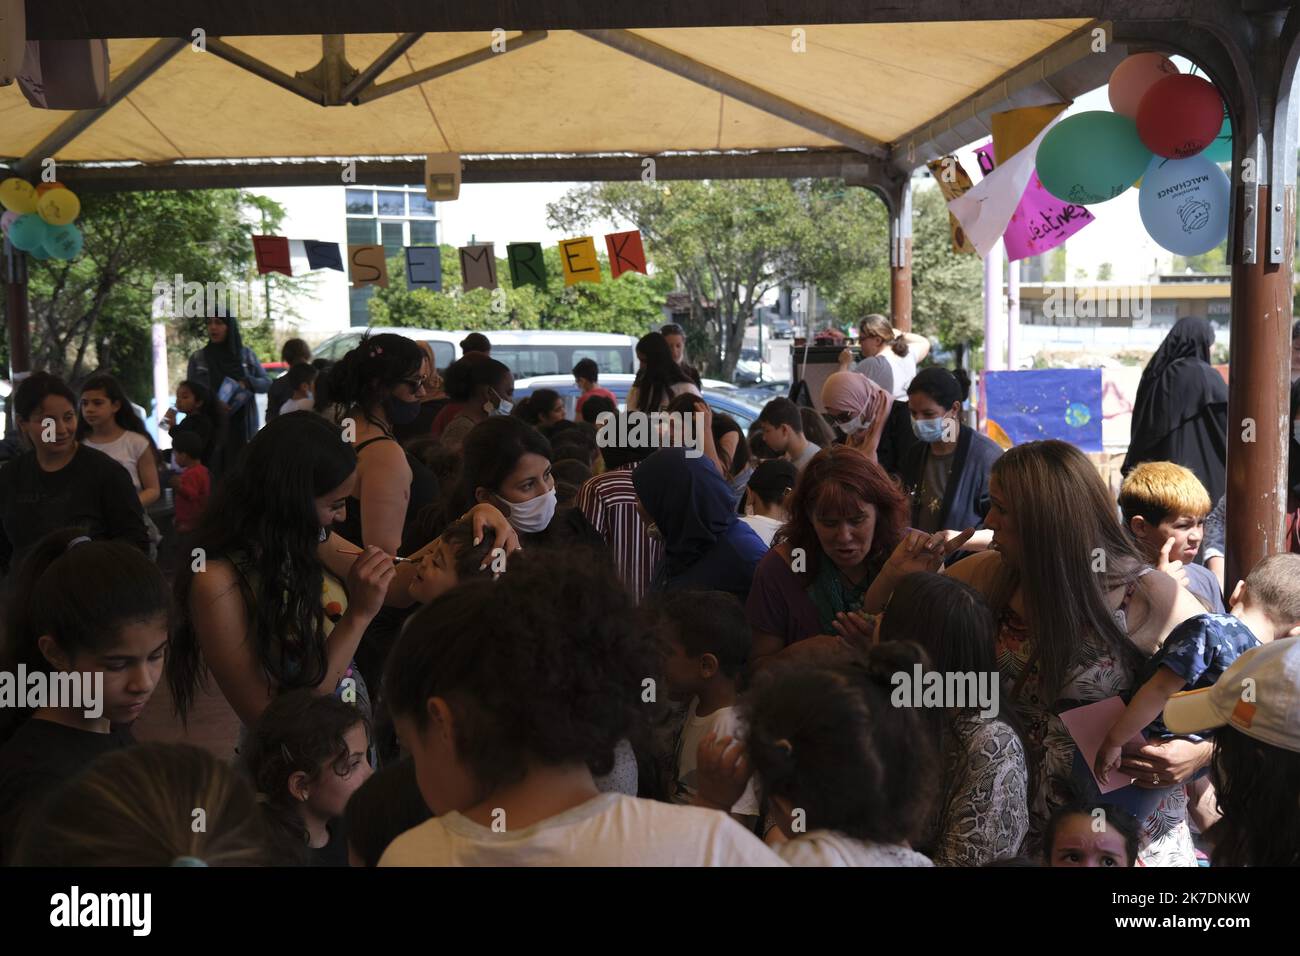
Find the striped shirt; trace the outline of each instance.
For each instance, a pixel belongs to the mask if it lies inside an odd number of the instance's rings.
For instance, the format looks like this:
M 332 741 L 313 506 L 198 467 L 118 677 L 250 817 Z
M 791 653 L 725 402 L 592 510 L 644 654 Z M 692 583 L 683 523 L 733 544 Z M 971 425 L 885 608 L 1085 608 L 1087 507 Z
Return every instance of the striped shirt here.
M 654 569 L 663 554 L 663 545 L 648 534 L 646 525 L 636 510 L 637 498 L 632 479 L 634 464 L 620 467 L 591 478 L 583 484 L 577 495 L 575 506 L 607 543 L 613 556 L 615 571 L 639 604 L 649 589 Z

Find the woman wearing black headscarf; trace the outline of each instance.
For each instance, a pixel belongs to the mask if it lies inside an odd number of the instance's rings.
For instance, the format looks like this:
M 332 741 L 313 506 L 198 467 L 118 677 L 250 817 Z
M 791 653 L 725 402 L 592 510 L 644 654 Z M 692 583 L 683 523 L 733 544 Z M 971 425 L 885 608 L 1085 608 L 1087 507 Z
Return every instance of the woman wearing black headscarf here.
M 1210 363 L 1210 350 L 1214 340 L 1214 329 L 1204 317 L 1185 317 L 1177 322 L 1148 363 L 1141 377 L 1132 418 L 1130 446 L 1121 471 L 1126 475 L 1133 468 L 1145 461 L 1171 461 L 1193 470 L 1214 502 L 1226 491 L 1227 406 L 1228 396 L 1226 383 Z
M 250 393 L 266 393 L 272 384 L 253 351 L 242 343 L 237 321 L 234 316 L 207 318 L 209 340 L 206 346 L 192 354 L 188 362 L 187 378 L 205 387 L 216 398 L 224 381 L 228 378 Z M 243 402 L 229 409 L 223 441 L 219 442 L 220 459 L 211 470 L 216 474 L 234 465 L 242 448 L 257 432 L 261 425 L 255 398 L 249 393 Z

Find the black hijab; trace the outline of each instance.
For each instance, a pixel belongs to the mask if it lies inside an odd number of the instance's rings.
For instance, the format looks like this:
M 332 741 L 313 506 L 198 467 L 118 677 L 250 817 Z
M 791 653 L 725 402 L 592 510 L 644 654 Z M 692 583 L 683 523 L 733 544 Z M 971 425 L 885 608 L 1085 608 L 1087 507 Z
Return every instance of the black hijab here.
M 1149 361 L 1140 380 L 1132 418 L 1130 446 L 1122 470 L 1124 474 L 1143 461 L 1173 461 L 1194 471 L 1215 502 L 1224 493 L 1225 485 L 1227 385 L 1210 363 L 1210 350 L 1215 338 L 1212 325 L 1204 317 L 1185 317 L 1177 322 Z
M 210 340 L 203 350 L 205 354 L 211 377 L 211 389 L 214 394 L 218 391 L 224 378 L 228 377 L 238 382 L 247 376 L 242 359 L 242 340 L 236 318 L 232 315 L 228 317 L 218 317 L 218 321 L 223 321 L 227 326 L 228 331 L 225 341 L 221 343 L 214 343 Z

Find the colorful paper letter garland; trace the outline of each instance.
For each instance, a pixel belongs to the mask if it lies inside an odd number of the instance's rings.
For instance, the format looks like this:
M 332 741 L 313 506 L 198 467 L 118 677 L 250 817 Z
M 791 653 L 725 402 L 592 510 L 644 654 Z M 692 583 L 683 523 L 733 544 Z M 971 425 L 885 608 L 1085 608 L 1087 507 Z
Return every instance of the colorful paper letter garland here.
M 338 243 L 310 240 L 291 240 L 285 237 L 253 235 L 252 239 L 259 276 L 274 271 L 291 277 L 293 255 L 305 256 L 310 270 L 328 268 L 345 271 Z M 562 240 L 558 245 L 565 286 L 585 282 L 598 283 L 603 279 L 593 236 Z M 354 286 L 388 286 L 388 273 L 382 244 L 348 244 L 346 272 Z M 506 257 L 512 284 L 517 287 L 525 285 L 546 286 L 548 276 L 541 242 L 520 242 L 507 244 Z M 499 286 L 494 245 L 472 244 L 458 248 L 464 292 L 479 288 L 494 289 Z M 434 246 L 405 246 L 407 288 L 443 291 L 440 247 Z M 628 272 L 647 273 L 647 261 L 639 230 L 608 234 L 604 238 L 614 280 Z

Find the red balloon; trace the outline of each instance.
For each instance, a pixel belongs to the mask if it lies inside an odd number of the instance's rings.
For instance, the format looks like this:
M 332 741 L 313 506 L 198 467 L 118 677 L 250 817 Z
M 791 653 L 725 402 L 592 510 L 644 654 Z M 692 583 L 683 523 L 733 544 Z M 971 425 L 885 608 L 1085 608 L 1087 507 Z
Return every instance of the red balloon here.
M 56 181 L 52 182 L 43 182 L 36 185 L 36 193 L 38 197 L 42 195 L 46 192 L 54 189 L 67 188 L 66 186 Z
M 1222 99 L 1213 85 L 1203 77 L 1181 74 L 1159 80 L 1151 86 L 1141 100 L 1136 117 L 1137 133 L 1144 145 L 1154 153 L 1165 158 L 1182 159 L 1201 153 L 1216 138 L 1223 121 L 1224 109 Z

